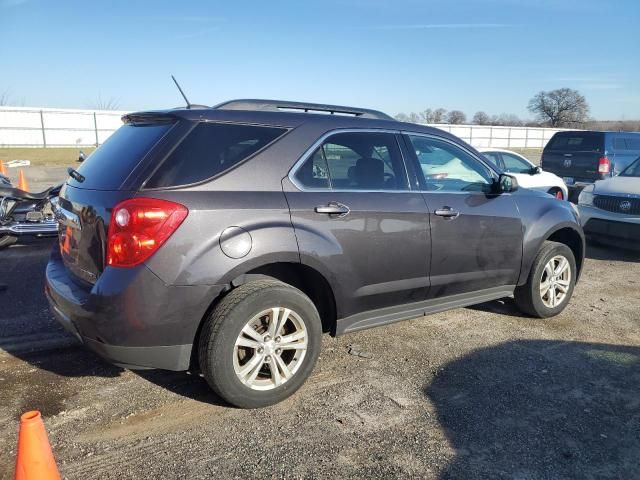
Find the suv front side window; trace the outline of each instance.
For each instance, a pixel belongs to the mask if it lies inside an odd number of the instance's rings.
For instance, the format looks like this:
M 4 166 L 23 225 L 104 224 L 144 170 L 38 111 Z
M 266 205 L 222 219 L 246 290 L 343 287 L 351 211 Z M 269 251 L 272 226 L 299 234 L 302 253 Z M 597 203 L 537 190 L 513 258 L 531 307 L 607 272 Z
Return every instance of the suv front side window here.
M 390 133 L 364 132 L 346 132 L 330 135 L 323 143 L 300 167 L 296 172 L 295 177 L 298 183 L 307 188 L 330 188 L 334 190 L 393 191 L 408 190 L 407 175 L 403 159 L 394 134 Z
M 467 152 L 449 142 L 431 137 L 408 135 L 409 140 L 415 152 L 419 164 L 418 175 L 421 175 L 426 190 L 433 191 L 488 191 L 493 183 L 493 177 L 489 169 Z

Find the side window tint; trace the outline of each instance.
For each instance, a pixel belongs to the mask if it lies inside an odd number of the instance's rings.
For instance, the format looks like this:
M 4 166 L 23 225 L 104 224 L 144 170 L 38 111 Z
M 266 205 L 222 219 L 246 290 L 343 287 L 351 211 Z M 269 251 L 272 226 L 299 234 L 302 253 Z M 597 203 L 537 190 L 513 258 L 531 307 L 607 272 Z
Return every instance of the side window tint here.
M 329 189 L 330 187 L 328 173 L 328 169 L 324 155 L 321 147 L 302 164 L 295 174 L 295 180 L 305 188 L 320 189 Z
M 388 133 L 354 132 L 336 134 L 328 138 L 322 147 L 327 164 L 332 189 L 337 190 L 407 190 L 408 186 L 405 166 L 395 136 Z
M 422 173 L 426 189 L 434 191 L 487 191 L 493 182 L 492 174 L 483 164 L 462 149 L 448 142 L 429 137 L 415 136 L 410 135 L 409 139 L 416 153 L 420 168 L 418 173 Z
M 206 180 L 226 171 L 246 159 L 272 142 L 285 133 L 286 129 L 281 128 L 234 124 L 222 124 L 203 122 L 198 124 L 165 160 L 147 183 L 148 188 L 170 187 L 194 183 Z

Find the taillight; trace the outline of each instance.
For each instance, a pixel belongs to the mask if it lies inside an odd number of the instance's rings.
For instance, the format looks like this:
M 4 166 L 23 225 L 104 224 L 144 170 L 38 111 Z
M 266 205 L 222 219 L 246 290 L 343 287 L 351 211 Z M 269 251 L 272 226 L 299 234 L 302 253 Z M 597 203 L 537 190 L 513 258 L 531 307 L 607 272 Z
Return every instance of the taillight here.
M 610 161 L 607 156 L 603 156 L 599 158 L 598 173 L 603 174 L 608 174 L 610 173 L 611 165 Z
M 188 215 L 188 209 L 182 205 L 165 200 L 149 198 L 133 198 L 122 202 L 115 206 L 112 213 L 108 230 L 107 265 L 118 267 L 128 267 L 136 265 L 146 260 L 157 251 L 176 230 Z

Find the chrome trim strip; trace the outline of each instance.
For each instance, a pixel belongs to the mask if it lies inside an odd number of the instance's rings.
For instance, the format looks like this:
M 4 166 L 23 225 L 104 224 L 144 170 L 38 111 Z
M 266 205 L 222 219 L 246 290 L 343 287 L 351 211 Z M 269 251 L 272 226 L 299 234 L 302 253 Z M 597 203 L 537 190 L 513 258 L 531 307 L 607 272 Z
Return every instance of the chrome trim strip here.
M 0 226 L 0 232 L 3 232 L 18 235 L 53 235 L 58 233 L 58 223 L 52 220 L 44 221 L 45 222 L 31 223 L 25 222 L 7 225 L 8 226 Z
M 486 195 L 486 192 L 432 191 L 434 190 L 412 190 L 409 176 L 407 168 L 407 161 L 402 152 L 402 148 L 398 145 L 403 161 L 409 189 L 405 190 L 370 190 L 348 189 L 334 189 L 308 188 L 301 185 L 295 178 L 297 171 L 301 166 L 324 142 L 329 137 L 335 134 L 342 133 L 388 133 L 396 135 L 410 135 L 427 137 L 446 142 L 456 147 L 461 149 L 478 161 L 488 170 L 494 180 L 499 179 L 499 172 L 490 166 L 488 162 L 483 160 L 462 145 L 460 145 L 444 137 L 438 135 L 402 130 L 366 128 L 343 128 L 329 131 L 324 134 L 305 151 L 300 158 L 292 167 L 288 173 L 287 177 L 298 190 L 305 192 L 332 192 L 355 193 L 443 193 L 451 194 L 454 193 L 469 195 L 467 194 L 479 194 Z

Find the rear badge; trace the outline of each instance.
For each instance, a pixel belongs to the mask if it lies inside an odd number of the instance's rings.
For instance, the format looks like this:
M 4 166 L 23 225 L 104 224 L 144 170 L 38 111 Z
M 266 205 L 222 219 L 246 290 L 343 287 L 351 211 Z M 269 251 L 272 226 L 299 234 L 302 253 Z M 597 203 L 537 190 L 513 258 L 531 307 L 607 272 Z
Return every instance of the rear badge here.
M 572 161 L 571 159 L 564 159 L 564 163 L 563 164 L 565 168 L 567 168 L 571 167 Z

